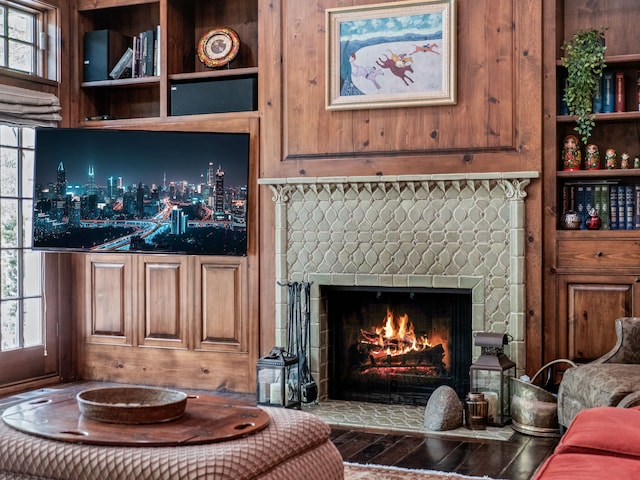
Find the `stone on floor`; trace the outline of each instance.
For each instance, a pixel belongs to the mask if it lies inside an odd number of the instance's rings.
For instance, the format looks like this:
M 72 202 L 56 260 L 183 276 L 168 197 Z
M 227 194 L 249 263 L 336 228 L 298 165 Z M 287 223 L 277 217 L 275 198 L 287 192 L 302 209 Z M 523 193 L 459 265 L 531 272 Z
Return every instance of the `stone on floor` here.
M 448 386 L 439 386 L 431 395 L 426 406 L 424 418 L 424 427 L 429 430 L 436 431 L 452 430 L 461 427 L 463 423 L 463 408 L 462 403 L 454 389 Z

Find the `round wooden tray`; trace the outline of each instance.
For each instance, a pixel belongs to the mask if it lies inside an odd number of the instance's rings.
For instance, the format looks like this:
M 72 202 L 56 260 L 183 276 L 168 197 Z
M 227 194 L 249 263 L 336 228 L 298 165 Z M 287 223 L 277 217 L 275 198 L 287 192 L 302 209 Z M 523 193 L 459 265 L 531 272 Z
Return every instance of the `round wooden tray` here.
M 123 387 L 106 387 L 85 390 L 77 394 L 77 400 L 80 412 L 85 417 L 90 419 L 109 423 L 128 424 L 143 424 L 165 422 L 180 418 L 185 411 L 187 400 L 187 393 L 163 388 L 121 386 Z
M 81 414 L 76 399 L 76 391 L 63 391 L 55 392 L 11 406 L 3 412 L 2 419 L 8 425 L 23 432 L 50 439 L 89 444 L 131 446 L 169 446 L 192 445 L 223 441 L 254 434 L 268 426 L 270 417 L 263 409 L 247 403 L 221 397 L 208 395 L 189 395 L 184 413 L 180 418 L 168 422 L 141 424 L 118 424 L 92 420 Z

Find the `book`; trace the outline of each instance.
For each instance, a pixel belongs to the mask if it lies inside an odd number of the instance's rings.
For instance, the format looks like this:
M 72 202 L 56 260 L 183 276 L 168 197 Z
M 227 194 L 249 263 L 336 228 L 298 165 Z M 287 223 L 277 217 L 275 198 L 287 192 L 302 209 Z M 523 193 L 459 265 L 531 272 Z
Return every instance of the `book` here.
M 601 229 L 605 230 L 609 230 L 609 211 L 610 185 L 604 183 L 601 187 L 601 209 L 599 213 L 602 223 Z
M 576 211 L 575 200 L 575 186 L 570 184 L 564 184 L 562 188 L 562 213 L 565 213 L 569 211 Z
M 160 25 L 157 25 L 154 39 L 155 43 L 154 48 L 154 75 L 160 75 L 160 64 L 161 66 L 160 57 L 161 50 L 160 45 Z
M 610 113 L 614 111 L 615 95 L 614 75 L 613 72 L 605 72 L 603 75 L 603 90 L 602 92 L 603 104 L 602 113 Z
M 611 185 L 609 191 L 610 191 L 609 200 L 609 230 L 618 230 L 618 191 L 617 193 L 618 187 L 617 185 Z
M 595 91 L 593 98 L 593 104 L 592 108 L 594 113 L 601 113 L 603 110 L 603 99 L 602 95 L 603 83 L 602 77 L 598 80 L 598 84 Z
M 587 217 L 589 217 L 592 209 L 594 208 L 595 199 L 594 198 L 594 184 L 585 184 L 584 187 L 584 203 L 585 207 L 584 210 L 584 216 L 583 220 L 586 222 Z M 586 223 L 584 223 L 584 227 L 586 230 Z
M 575 199 L 576 211 L 581 221 L 581 225 L 580 229 L 586 229 L 586 226 L 584 222 L 586 218 L 585 203 L 585 196 L 584 185 L 577 185 L 575 191 Z
M 137 78 L 141 76 L 141 44 L 139 36 L 133 36 L 133 49 L 134 53 L 132 61 L 132 78 Z
M 636 97 L 637 99 L 638 111 L 640 111 L 640 71 L 639 71 L 637 72 L 636 73 Z
M 141 76 L 146 77 L 153 76 L 154 50 L 155 43 L 154 42 L 155 30 L 148 30 L 140 33 L 142 44 L 142 69 Z
M 634 199 L 635 203 L 634 208 L 635 206 L 634 219 L 634 229 L 640 230 L 640 184 L 636 184 L 632 187 L 634 187 Z
M 600 184 L 596 184 L 593 186 L 594 196 L 594 203 L 593 207 L 596 211 L 596 215 L 600 216 L 600 212 L 602 211 L 602 185 Z
M 147 57 L 146 59 L 147 53 L 147 44 L 148 40 L 147 36 L 147 32 L 140 32 L 141 52 L 141 67 L 140 76 L 143 77 L 147 76 Z
M 116 64 L 109 74 L 112 79 L 127 78 L 131 77 L 131 63 L 133 56 L 133 51 L 131 47 L 128 47 Z
M 617 207 L 618 216 L 617 220 L 618 224 L 618 230 L 626 230 L 626 224 L 625 220 L 626 216 L 626 204 L 625 185 L 619 185 L 617 189 L 617 201 L 618 209 Z
M 634 185 L 625 185 L 625 230 L 635 230 L 635 190 Z
M 615 91 L 614 112 L 625 112 L 625 80 L 623 72 L 615 72 Z
M 559 115 L 567 115 L 569 114 L 568 105 L 564 98 L 564 94 L 566 90 L 568 82 L 568 78 L 565 76 L 562 80 L 561 94 L 559 97 L 559 103 L 558 107 Z

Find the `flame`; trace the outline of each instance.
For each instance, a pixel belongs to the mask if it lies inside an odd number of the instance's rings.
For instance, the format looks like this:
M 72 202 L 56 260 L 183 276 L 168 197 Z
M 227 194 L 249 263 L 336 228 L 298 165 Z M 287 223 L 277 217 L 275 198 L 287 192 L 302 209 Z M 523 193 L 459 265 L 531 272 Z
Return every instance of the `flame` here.
M 383 322 L 383 326 L 374 327 L 373 332 L 367 332 L 361 331 L 364 338 L 363 343 L 376 345 L 381 348 L 372 352 L 374 356 L 390 355 L 393 356 L 402 355 L 414 351 L 422 351 L 432 346 L 426 334 L 419 336 L 415 333 L 413 324 L 410 322 L 407 314 L 400 315 L 396 317 L 391 310 L 387 309 L 387 313 Z M 372 338 L 371 333 L 375 333 L 376 338 Z

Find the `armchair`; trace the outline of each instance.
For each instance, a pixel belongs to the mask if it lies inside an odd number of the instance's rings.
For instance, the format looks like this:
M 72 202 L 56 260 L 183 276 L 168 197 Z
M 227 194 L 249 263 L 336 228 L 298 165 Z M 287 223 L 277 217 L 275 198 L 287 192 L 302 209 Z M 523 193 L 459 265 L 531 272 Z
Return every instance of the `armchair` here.
M 622 317 L 615 320 L 617 342 L 613 349 L 606 354 L 592 362 L 566 370 L 560 383 L 558 394 L 558 422 L 563 427 L 568 427 L 578 412 L 584 409 L 603 406 L 612 406 L 626 408 L 640 405 L 640 317 Z

